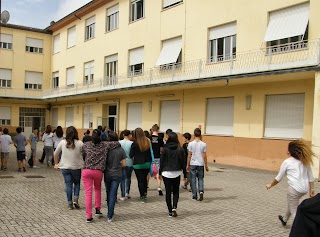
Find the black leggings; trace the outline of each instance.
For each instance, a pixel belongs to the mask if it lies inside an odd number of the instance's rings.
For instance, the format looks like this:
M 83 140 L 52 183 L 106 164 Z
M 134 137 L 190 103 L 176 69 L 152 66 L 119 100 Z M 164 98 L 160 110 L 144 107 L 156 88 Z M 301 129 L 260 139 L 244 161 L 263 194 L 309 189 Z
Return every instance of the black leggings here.
M 163 177 L 163 179 L 166 191 L 166 201 L 169 213 L 172 213 L 172 208 L 176 209 L 178 204 L 179 196 L 179 190 L 180 180 L 180 176 L 179 176 L 175 178 L 169 178 Z M 172 204 L 171 193 L 173 193 L 173 202 Z
M 149 169 L 136 169 L 134 170 L 137 178 L 139 191 L 140 193 L 140 197 L 142 197 L 146 196 L 147 192 L 147 178 L 149 171 Z

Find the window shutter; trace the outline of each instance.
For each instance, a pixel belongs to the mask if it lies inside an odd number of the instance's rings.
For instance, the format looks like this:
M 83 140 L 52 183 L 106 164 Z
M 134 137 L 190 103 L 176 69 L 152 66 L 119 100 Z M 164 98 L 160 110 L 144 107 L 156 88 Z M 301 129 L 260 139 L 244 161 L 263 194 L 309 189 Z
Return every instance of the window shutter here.
M 73 27 L 68 29 L 68 46 L 67 46 L 68 48 L 72 47 L 76 45 L 76 26 Z
M 301 4 L 291 7 L 276 11 L 270 13 L 270 18 L 264 40 L 266 41 L 270 41 L 287 38 L 302 35 L 304 35 L 308 24 L 310 12 L 309 11 L 309 2 L 307 3 Z
M 0 69 L 0 79 L 8 80 L 12 80 L 12 70 L 10 69 Z
M 67 107 L 66 110 L 66 127 L 73 126 L 74 114 L 74 108 L 72 107 Z
M 141 128 L 142 126 L 142 103 L 130 103 L 128 104 L 127 129 L 129 130 L 133 130 L 139 127 Z
M 207 107 L 206 130 L 206 134 L 223 135 L 233 136 L 234 110 L 234 99 L 233 97 L 229 97 L 227 98 L 216 98 L 208 99 L 207 102 Z
M 55 36 L 54 36 L 53 51 L 54 54 L 59 52 L 60 50 L 60 34 L 59 34 Z
M 3 119 L 10 120 L 11 118 L 11 107 L 0 107 L 0 118 Z
M 54 72 L 52 75 L 53 78 L 59 77 L 59 72 Z
M 86 26 L 87 26 L 91 25 L 95 23 L 95 16 L 93 16 L 89 18 L 86 20 Z
M 38 72 L 34 72 L 26 71 L 25 76 L 25 83 L 30 84 L 37 84 L 42 85 L 43 77 L 43 73 Z
M 41 48 L 43 48 L 43 41 L 42 39 L 28 38 L 27 39 L 26 46 Z
M 284 138 L 300 138 L 303 136 L 304 112 L 305 94 L 288 94 L 286 95 L 268 95 L 266 98 L 266 107 L 265 128 L 264 135 L 265 137 Z
M 180 101 L 162 101 L 161 104 L 160 126 L 160 128 L 161 131 L 166 131 L 167 129 L 171 129 L 175 132 L 179 132 L 180 130 Z
M 237 31 L 237 27 L 236 22 L 231 23 L 227 24 L 226 24 L 219 26 L 211 28 L 209 34 L 209 39 L 212 40 L 220 38 L 223 38 L 229 36 L 236 35 Z
M 8 43 L 12 43 L 13 39 L 13 36 L 8 34 L 5 34 L 1 33 L 0 36 L 0 41 L 3 42 Z
M 163 0 L 163 8 L 165 8 L 179 2 L 183 2 L 183 0 Z
M 111 62 L 118 61 L 118 54 L 113 54 L 115 55 L 112 55 L 105 57 L 105 63 L 110 63 Z
M 52 125 L 53 127 L 57 127 L 58 125 L 58 108 L 52 108 Z
M 116 13 L 117 12 L 119 12 L 119 4 L 115 5 L 114 6 L 107 9 L 107 16 L 109 16 Z
M 75 81 L 74 78 L 75 80 L 75 67 L 70 67 L 72 68 L 68 68 L 67 71 L 67 86 L 70 85 L 74 85 Z
M 130 66 L 133 65 L 144 63 L 144 47 L 139 47 L 141 48 L 138 48 L 130 50 L 130 61 L 129 59 Z
M 162 65 L 174 63 L 176 62 L 178 58 L 182 48 L 182 37 L 178 37 L 176 38 L 175 38 L 163 41 L 163 46 L 161 52 L 157 61 L 156 65 Z

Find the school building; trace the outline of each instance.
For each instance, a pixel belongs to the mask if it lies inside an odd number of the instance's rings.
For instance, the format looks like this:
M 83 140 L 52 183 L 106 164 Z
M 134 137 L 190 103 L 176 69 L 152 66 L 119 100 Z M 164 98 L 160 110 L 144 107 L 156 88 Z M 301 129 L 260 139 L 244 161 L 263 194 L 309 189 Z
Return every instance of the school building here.
M 288 142 L 293 139 L 302 138 L 312 144 L 316 155 L 320 154 L 320 26 L 319 0 L 258 0 L 224 0 L 94 0 L 44 29 L 13 25 L 1 25 L 0 61 L 0 126 L 7 126 L 12 131 L 18 126 L 22 126 L 27 136 L 36 125 L 42 129 L 48 124 L 65 127 L 72 125 L 79 129 L 80 134 L 99 125 L 105 125 L 116 131 L 140 127 L 148 131 L 154 123 L 159 123 L 161 132 L 169 128 L 178 133 L 192 132 L 198 126 L 203 131 L 203 139 L 208 145 L 208 158 L 211 162 L 271 170 L 277 170 L 286 156 Z M 313 168 L 315 176 L 319 177 L 319 159 L 315 156 Z

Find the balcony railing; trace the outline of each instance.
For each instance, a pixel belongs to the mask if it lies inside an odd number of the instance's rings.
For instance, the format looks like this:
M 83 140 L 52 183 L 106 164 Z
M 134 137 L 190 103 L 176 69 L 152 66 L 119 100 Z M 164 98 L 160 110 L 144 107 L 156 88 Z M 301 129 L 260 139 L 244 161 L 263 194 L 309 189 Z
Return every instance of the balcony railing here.
M 232 59 L 221 61 L 213 61 L 206 59 L 184 62 L 164 68 L 160 66 L 144 70 L 141 75 L 129 75 L 125 73 L 112 77 L 96 79 L 91 84 L 83 84 L 83 82 L 75 83 L 73 87 L 60 87 L 56 89 L 43 90 L 43 98 L 53 98 L 72 95 L 91 93 L 133 87 L 160 84 L 165 84 L 171 82 L 176 82 L 207 78 L 212 78 L 224 76 L 280 70 L 319 65 L 320 59 L 320 40 L 313 40 L 313 41 L 293 43 L 266 48 L 245 52 L 239 52 Z M 0 96 L 3 92 L 0 88 Z

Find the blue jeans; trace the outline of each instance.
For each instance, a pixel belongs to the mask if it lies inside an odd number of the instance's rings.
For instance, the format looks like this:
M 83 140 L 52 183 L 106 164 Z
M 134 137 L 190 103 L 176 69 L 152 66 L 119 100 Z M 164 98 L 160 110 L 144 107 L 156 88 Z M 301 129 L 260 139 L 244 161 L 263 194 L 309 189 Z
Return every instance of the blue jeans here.
M 72 198 L 73 186 L 74 188 L 74 197 L 75 199 L 79 198 L 80 189 L 81 173 L 81 169 L 74 170 L 70 169 L 61 169 L 64 179 L 66 187 L 67 198 L 68 204 L 72 204 Z
M 132 174 L 133 170 L 133 167 L 130 167 L 126 166 L 126 167 L 122 169 L 122 173 L 121 186 L 121 196 L 124 197 L 125 197 L 125 194 L 129 194 L 130 193 L 131 179 Z
M 111 220 L 114 214 L 114 209 L 117 197 L 117 193 L 119 184 L 121 181 L 121 177 L 104 175 L 104 179 L 106 186 L 107 198 L 107 202 L 108 209 L 107 218 Z
M 198 185 L 199 193 L 202 192 L 204 192 L 204 166 L 196 166 L 192 165 L 190 166 L 191 180 L 192 198 L 197 198 L 197 189 L 196 178 L 198 178 Z

